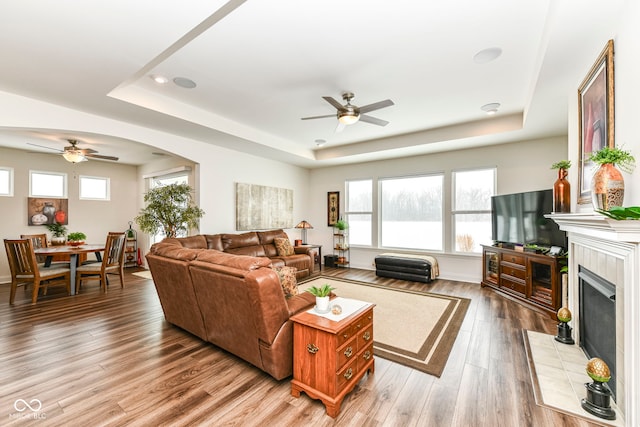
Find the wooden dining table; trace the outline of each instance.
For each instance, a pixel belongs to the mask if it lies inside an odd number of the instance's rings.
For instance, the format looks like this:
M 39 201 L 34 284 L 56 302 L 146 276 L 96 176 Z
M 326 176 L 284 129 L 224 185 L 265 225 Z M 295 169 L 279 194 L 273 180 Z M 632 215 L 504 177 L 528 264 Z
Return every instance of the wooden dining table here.
M 83 253 L 94 253 L 98 262 L 102 262 L 102 257 L 101 252 L 103 252 L 105 248 L 105 243 L 101 244 L 86 244 L 79 246 L 62 245 L 58 246 L 53 246 L 34 249 L 35 254 L 45 256 L 45 262 L 43 268 L 49 268 L 54 255 L 68 255 L 70 262 L 70 285 L 71 295 L 76 295 L 76 273 L 79 255 Z

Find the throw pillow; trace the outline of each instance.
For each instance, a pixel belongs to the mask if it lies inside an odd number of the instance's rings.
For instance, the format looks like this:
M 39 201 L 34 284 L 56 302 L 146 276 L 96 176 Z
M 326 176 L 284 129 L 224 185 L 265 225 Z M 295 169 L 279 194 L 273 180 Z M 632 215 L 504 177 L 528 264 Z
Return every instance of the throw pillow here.
M 288 256 L 296 254 L 290 241 L 288 238 L 274 238 L 274 243 L 278 256 Z
M 278 276 L 286 299 L 293 296 L 298 294 L 298 290 L 296 276 L 297 268 L 293 267 L 288 267 L 279 267 L 274 269 Z

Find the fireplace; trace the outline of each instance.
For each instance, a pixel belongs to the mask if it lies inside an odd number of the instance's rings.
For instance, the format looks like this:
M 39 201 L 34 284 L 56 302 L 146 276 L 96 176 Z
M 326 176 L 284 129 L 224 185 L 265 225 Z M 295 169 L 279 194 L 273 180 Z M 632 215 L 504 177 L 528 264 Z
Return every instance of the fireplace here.
M 613 384 L 609 384 L 615 393 L 615 401 L 626 426 L 640 427 L 640 337 L 640 221 L 627 220 L 619 221 L 591 212 L 548 215 L 568 234 L 568 263 L 569 275 L 566 303 L 573 315 L 572 323 L 575 342 L 580 343 L 594 341 L 606 349 L 615 349 L 615 356 L 603 356 L 602 349 L 585 350 L 590 356 L 596 355 L 606 361 L 612 371 Z M 593 322 L 593 312 L 611 317 L 615 320 L 608 319 L 604 322 L 614 326 L 604 326 L 610 333 L 592 331 L 593 323 L 598 327 L 602 320 Z M 603 280 L 604 285 L 594 290 L 593 286 L 585 287 L 585 278 L 588 283 L 593 276 Z M 611 341 L 607 342 L 596 335 L 605 333 Z M 590 308 L 589 304 L 597 306 Z
M 603 360 L 608 366 L 611 372 L 611 379 L 607 385 L 611 391 L 615 401 L 616 389 L 616 315 L 615 298 L 616 286 L 610 282 L 580 265 L 578 272 L 579 294 L 579 344 L 589 358 L 597 357 Z

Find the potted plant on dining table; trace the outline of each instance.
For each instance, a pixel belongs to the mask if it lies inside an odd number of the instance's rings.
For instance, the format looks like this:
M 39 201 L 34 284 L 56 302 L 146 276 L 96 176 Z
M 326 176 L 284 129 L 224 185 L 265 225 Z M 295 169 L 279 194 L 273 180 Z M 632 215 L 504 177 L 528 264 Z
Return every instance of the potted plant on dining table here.
M 84 244 L 86 240 L 86 236 L 84 233 L 80 232 L 72 232 L 67 235 L 68 244 L 71 246 L 76 246 L 76 247 Z
M 55 223 L 45 225 L 48 230 L 52 233 L 51 243 L 55 246 L 64 245 L 66 240 L 65 236 L 67 232 L 67 228 L 63 225 L 57 222 L 53 222 Z

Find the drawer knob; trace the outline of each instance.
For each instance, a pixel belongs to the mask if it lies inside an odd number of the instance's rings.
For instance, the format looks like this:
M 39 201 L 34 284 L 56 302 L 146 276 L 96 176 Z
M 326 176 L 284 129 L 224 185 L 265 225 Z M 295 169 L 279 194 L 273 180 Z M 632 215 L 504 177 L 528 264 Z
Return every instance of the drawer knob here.
M 365 331 L 365 332 L 362 337 L 363 337 L 364 340 L 367 341 L 371 339 L 371 336 L 370 331 Z
M 307 344 L 307 346 L 306 347 L 308 352 L 312 354 L 316 354 L 317 353 L 319 349 L 316 345 L 312 344 Z
M 368 359 L 369 361 L 372 355 L 370 351 L 366 351 L 363 355 L 363 358 L 368 361 Z
M 348 368 L 343 375 L 346 380 L 348 380 L 353 376 L 353 372 L 352 368 Z
M 349 358 L 353 355 L 352 347 L 350 346 L 346 348 L 344 352 L 345 357 Z

